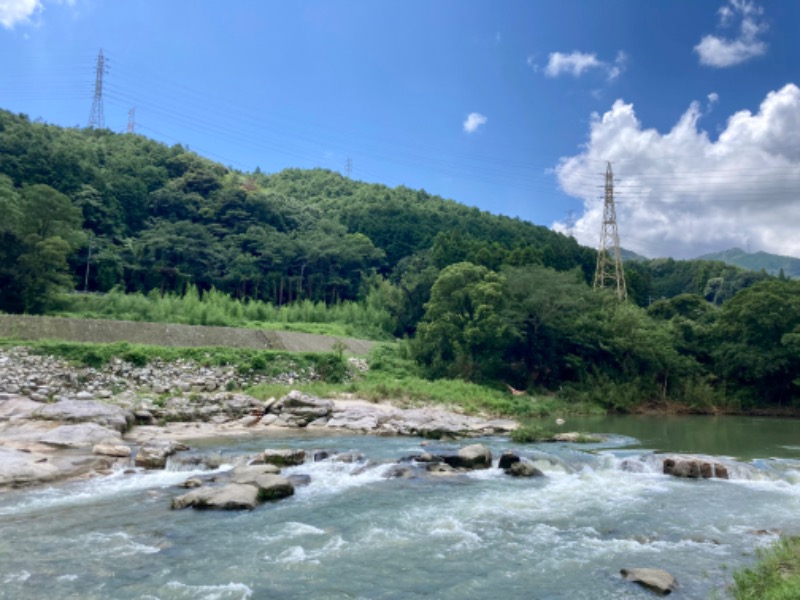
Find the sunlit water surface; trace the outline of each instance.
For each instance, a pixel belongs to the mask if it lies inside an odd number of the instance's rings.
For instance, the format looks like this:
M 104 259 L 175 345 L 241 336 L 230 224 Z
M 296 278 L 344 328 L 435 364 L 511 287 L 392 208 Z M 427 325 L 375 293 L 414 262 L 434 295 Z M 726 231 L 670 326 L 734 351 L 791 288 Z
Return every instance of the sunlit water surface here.
M 657 435 L 647 439 L 647 449 L 637 439 L 615 435 L 602 445 L 585 447 L 568 444 L 516 446 L 503 438 L 484 439 L 496 455 L 509 448 L 535 460 L 547 477 L 518 481 L 494 469 L 448 478 L 385 479 L 384 475 L 399 458 L 421 452 L 420 439 L 360 437 L 285 437 L 198 444 L 196 451 L 218 450 L 235 456 L 269 447 L 298 447 L 362 452 L 364 460 L 349 464 L 326 460 L 283 471 L 311 475 L 311 485 L 298 488 L 294 497 L 244 512 L 170 511 L 170 500 L 185 491 L 177 486 L 196 471 L 117 473 L 107 477 L 40 490 L 0 494 L 0 599 L 260 599 L 565 598 L 651 598 L 652 594 L 620 578 L 620 568 L 656 567 L 668 570 L 678 578 L 677 597 L 702 598 L 724 593 L 736 568 L 754 562 L 754 549 L 775 541 L 777 532 L 800 533 L 800 462 L 790 442 L 782 454 L 771 450 L 758 457 L 748 449 L 746 460 L 731 467 L 732 480 L 683 481 L 660 474 L 653 451 L 660 449 Z M 645 460 L 645 472 L 628 472 L 619 467 L 625 458 Z M 625 430 L 625 424 L 595 421 L 583 428 Z M 793 434 L 782 433 L 800 445 L 798 424 L 790 421 Z M 709 448 L 680 447 L 685 451 L 705 451 Z M 762 430 L 774 423 L 763 419 Z

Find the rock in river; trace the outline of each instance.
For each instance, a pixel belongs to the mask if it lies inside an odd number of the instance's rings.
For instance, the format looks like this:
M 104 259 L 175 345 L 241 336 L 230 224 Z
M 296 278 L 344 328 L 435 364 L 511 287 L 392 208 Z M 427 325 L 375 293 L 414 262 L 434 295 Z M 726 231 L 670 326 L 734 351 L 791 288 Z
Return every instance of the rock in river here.
M 280 466 L 294 466 L 303 464 L 305 457 L 305 451 L 301 449 L 291 450 L 293 449 L 265 449 L 262 455 L 263 462 L 269 464 Z
M 622 569 L 620 572 L 623 577 L 629 581 L 635 582 L 662 595 L 666 595 L 672 592 L 676 586 L 676 580 L 671 574 L 661 569 L 647 568 L 633 568 L 629 569 Z
M 520 460 L 521 461 L 514 462 L 505 472 L 509 475 L 516 477 L 543 477 L 545 474 L 529 462 Z
M 203 487 L 195 489 L 181 496 L 176 497 L 172 502 L 172 509 L 178 509 L 189 507 L 231 510 L 244 509 L 251 510 L 256 507 L 258 503 L 259 489 L 252 485 L 231 483 L 223 487 Z
M 491 467 L 492 461 L 492 455 L 490 450 L 483 444 L 473 444 L 459 449 L 457 454 L 442 456 L 443 460 L 449 465 L 455 468 L 474 469 L 483 469 Z
M 715 478 L 728 479 L 729 475 L 727 467 L 720 463 L 693 457 L 674 457 L 672 458 L 666 458 L 663 463 L 663 473 L 683 478 Z

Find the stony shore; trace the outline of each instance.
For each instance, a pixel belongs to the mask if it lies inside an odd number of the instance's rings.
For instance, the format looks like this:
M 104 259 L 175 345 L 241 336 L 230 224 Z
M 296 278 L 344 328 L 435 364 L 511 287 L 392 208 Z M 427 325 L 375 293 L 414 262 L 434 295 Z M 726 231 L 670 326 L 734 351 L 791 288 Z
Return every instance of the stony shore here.
M 24 348 L 0 350 L 0 489 L 40 484 L 65 479 L 108 473 L 111 469 L 128 467 L 163 468 L 167 458 L 185 446 L 186 441 L 204 438 L 262 436 L 267 440 L 300 430 L 326 435 L 340 432 L 385 435 L 409 435 L 436 438 L 464 438 L 508 432 L 516 426 L 515 421 L 483 419 L 429 407 L 401 409 L 388 403 L 375 404 L 354 398 L 324 399 L 294 391 L 282 398 L 262 401 L 242 393 L 219 391 L 255 383 L 229 368 L 207 368 L 184 361 L 136 367 L 119 359 L 101 369 L 75 367 L 53 357 L 34 355 Z M 314 373 L 287 373 L 272 379 L 291 384 L 314 378 Z

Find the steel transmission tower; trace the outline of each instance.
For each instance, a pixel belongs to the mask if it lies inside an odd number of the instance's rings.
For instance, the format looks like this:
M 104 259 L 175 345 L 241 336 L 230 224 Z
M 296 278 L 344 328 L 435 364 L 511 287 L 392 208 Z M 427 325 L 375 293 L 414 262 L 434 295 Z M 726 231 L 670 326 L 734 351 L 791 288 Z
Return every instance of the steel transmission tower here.
M 603 218 L 594 282 L 594 289 L 610 287 L 616 288 L 616 294 L 622 302 L 627 299 L 627 292 L 621 256 L 614 199 L 613 174 L 610 161 L 608 162 L 605 177 L 605 189 Z
M 105 129 L 103 102 L 103 77 L 107 69 L 106 62 L 101 48 L 98 55 L 96 70 L 96 77 L 94 95 L 89 121 L 88 128 L 98 128 Z
M 351 176 L 352 164 L 352 160 L 351 158 L 347 158 L 346 163 L 346 177 L 349 179 Z
M 135 116 L 136 108 L 132 107 L 128 112 L 128 118 L 127 133 L 135 133 Z

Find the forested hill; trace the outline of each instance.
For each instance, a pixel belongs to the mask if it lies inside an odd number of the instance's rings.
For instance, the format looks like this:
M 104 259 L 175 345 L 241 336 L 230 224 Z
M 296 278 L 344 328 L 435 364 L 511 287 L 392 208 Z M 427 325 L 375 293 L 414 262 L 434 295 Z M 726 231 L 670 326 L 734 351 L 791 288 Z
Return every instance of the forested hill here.
M 798 398 L 800 315 L 797 282 L 778 279 L 718 262 L 659 260 L 626 262 L 629 295 L 639 306 L 590 289 L 597 252 L 547 228 L 484 212 L 419 191 L 356 182 L 329 171 L 289 169 L 276 174 L 242 173 L 207 160 L 179 146 L 168 147 L 138 135 L 54 127 L 0 110 L 0 311 L 37 313 L 53 311 L 66 304 L 101 302 L 116 316 L 128 314 L 113 303 L 124 299 L 163 307 L 181 302 L 198 310 L 200 296 L 228 309 L 235 322 L 250 308 L 261 323 L 277 304 L 356 312 L 383 336 L 410 336 L 406 349 L 427 376 L 460 378 L 528 389 L 562 390 L 565 397 L 625 410 L 644 400 L 676 399 L 707 411 L 717 407 L 788 406 Z M 62 290 L 110 291 L 114 294 L 63 296 Z M 150 293 L 148 297 L 123 295 L 121 291 Z M 241 303 L 230 297 L 268 301 Z
M 701 256 L 698 260 L 720 261 L 750 270 L 763 271 L 779 277 L 782 272 L 785 277 L 800 279 L 800 259 L 795 257 L 772 254 L 761 251 L 749 253 L 739 248 L 733 248 L 728 250 Z
M 203 158 L 179 145 L 169 147 L 142 136 L 101 130 L 64 128 L 31 121 L 25 116 L 0 110 L 0 237 L 0 311 L 45 312 L 55 291 L 64 288 L 102 292 L 118 287 L 126 291 L 183 292 L 190 283 L 202 290 L 214 288 L 240 298 L 260 299 L 280 306 L 303 298 L 328 303 L 364 297 L 365 290 L 385 277 L 404 293 L 398 333 L 413 330 L 439 271 L 449 265 L 466 260 L 493 270 L 537 264 L 560 271 L 579 270 L 585 282 L 592 281 L 597 252 L 562 234 L 520 220 L 492 214 L 416 190 L 353 181 L 332 171 L 288 169 L 277 174 L 243 173 Z M 718 304 L 762 277 L 719 262 L 657 260 L 628 263 L 630 297 L 641 306 L 684 293 L 697 293 Z
M 106 130 L 72 129 L 31 122 L 27 117 L 0 111 L 0 201 L 6 218 L 0 227 L 5 238 L 0 255 L 2 292 L 1 309 L 39 311 L 47 288 L 70 275 L 79 289 L 104 292 L 118 285 L 129 291 L 182 291 L 188 283 L 281 304 L 304 298 L 329 302 L 355 298 L 366 274 L 376 273 L 401 279 L 407 269 L 420 272 L 469 258 L 496 269 L 503 263 L 538 263 L 561 270 L 580 268 L 588 279 L 594 266 L 594 251 L 578 245 L 573 239 L 517 219 L 494 215 L 419 191 L 357 182 L 330 171 L 289 169 L 272 175 L 239 172 L 205 159 L 178 145 L 169 147 L 138 135 L 113 133 Z

